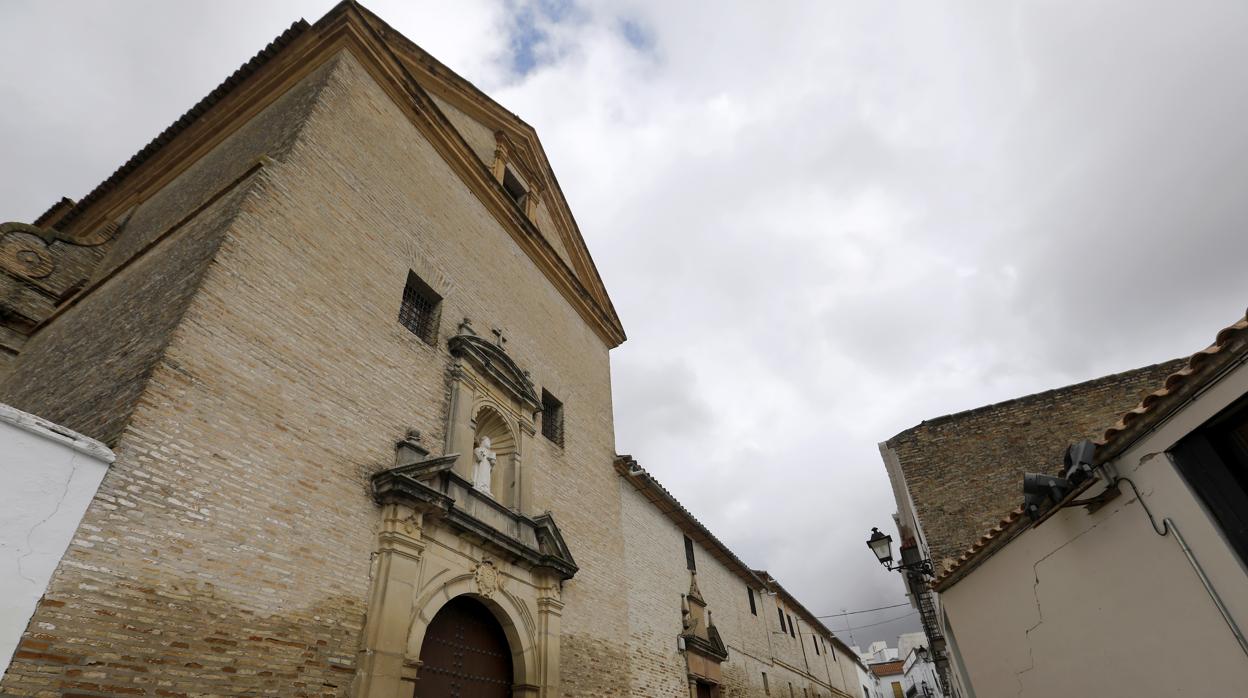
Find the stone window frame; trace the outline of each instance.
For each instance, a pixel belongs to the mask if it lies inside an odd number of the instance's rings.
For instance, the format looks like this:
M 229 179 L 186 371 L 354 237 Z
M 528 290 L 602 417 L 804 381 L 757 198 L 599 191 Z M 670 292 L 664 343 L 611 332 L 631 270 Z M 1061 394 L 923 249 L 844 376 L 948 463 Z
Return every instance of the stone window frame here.
M 549 441 L 563 449 L 565 442 L 565 422 L 564 403 L 543 387 L 541 397 L 542 409 L 541 430 L 544 437 Z
M 413 270 L 409 269 L 401 300 L 398 318 L 400 324 L 431 347 L 436 344 L 443 305 L 443 297 Z M 418 310 L 421 304 L 427 306 L 427 310 Z
M 518 149 L 500 130 L 496 135 L 495 157 L 490 169 L 497 183 L 507 196 L 523 213 L 530 222 L 535 222 L 543 185 L 543 179 L 531 164 L 523 162 L 522 149 Z

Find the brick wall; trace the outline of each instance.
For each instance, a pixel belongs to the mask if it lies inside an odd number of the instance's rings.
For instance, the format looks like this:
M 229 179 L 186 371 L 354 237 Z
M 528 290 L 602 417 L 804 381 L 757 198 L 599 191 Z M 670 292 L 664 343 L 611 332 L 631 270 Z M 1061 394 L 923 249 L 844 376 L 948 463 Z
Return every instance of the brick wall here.
M 934 564 L 956 558 L 1007 513 L 1022 502 L 1022 479 L 1025 472 L 1059 473 L 1067 446 L 1084 438 L 1095 438 L 1148 393 L 1161 387 L 1165 377 L 1183 366 L 1183 360 L 1174 360 L 931 420 L 896 435 L 881 446 L 895 452 Z
M 622 478 L 620 488 L 628 586 L 629 656 L 631 666 L 630 689 L 633 696 L 687 696 L 687 676 L 684 655 L 677 650 L 676 639 L 681 631 L 680 598 L 690 588 L 681 529 Z M 766 671 L 772 696 L 786 696 L 791 683 L 797 696 L 832 695 L 826 684 L 841 687 L 841 674 L 832 658 L 814 654 L 808 625 L 801 621 L 806 657 L 798 640 L 779 632 L 775 598 L 756 589 L 757 616 L 750 612 L 746 581 L 716 560 L 706 548 L 694 543 L 699 588 L 721 636 L 729 650 L 729 659 L 720 666 L 723 673 L 722 696 L 728 697 L 765 696 L 762 675 Z
M 115 443 L 143 390 L 148 376 L 180 320 L 242 199 L 253 183 L 239 180 L 262 154 L 283 159 L 328 73 L 322 69 L 301 83 L 122 219 L 123 224 L 115 240 L 98 248 L 78 248 L 77 256 L 95 259 L 94 268 L 58 255 L 55 291 L 85 278 L 99 283 L 134 257 L 140 249 L 168 236 L 132 266 L 104 282 L 56 320 L 27 340 L 21 354 L 12 362 L 11 375 L 0 384 L 0 400 L 108 443 Z M 188 221 L 181 221 L 208 203 L 209 207 Z
M 151 253 L 110 282 L 116 290 L 86 300 L 62 319 L 64 338 L 54 332 L 20 359 L 30 371 L 70 360 L 76 376 L 132 341 L 155 342 L 136 365 L 151 367 L 146 382 L 135 367 L 99 383 L 137 390 L 131 418 L 119 420 L 104 402 L 60 416 L 92 434 L 112 433 L 118 458 L 26 633 L 24 651 L 3 681 L 5 693 L 25 696 L 41 691 L 149 695 L 230 695 L 271 692 L 287 695 L 343 695 L 353 672 L 378 516 L 367 490 L 367 475 L 393 463 L 393 441 L 414 427 L 439 451 L 446 411 L 447 340 L 465 315 L 485 333 L 492 325 L 506 328 L 511 356 L 565 404 L 565 445 L 561 449 L 537 436 L 525 454 L 537 510 L 552 510 L 581 569 L 564 590 L 562 680 L 567 695 L 624 695 L 627 691 L 625 570 L 614 457 L 607 348 L 351 57 L 336 60 L 283 160 L 263 169 L 256 191 L 205 213 L 220 249 L 173 268 L 174 257 Z M 409 268 L 434 269 L 449 282 L 436 346 L 427 345 L 397 323 L 398 307 Z M 132 295 L 129 276 L 137 287 L 175 283 L 173 295 L 194 293 L 181 312 L 161 311 L 155 340 L 141 308 L 111 305 Z M 159 308 L 167 293 L 134 299 Z M 109 325 L 126 324 L 121 339 L 108 339 Z M 51 379 L 21 370 L 23 385 Z

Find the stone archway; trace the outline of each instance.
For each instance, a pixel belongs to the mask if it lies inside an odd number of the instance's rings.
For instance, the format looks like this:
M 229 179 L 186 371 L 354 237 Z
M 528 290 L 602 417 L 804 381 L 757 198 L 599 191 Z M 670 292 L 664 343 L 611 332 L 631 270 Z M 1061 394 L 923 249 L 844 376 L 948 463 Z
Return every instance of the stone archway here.
M 439 698 L 453 696 L 470 696 L 478 698 L 510 698 L 514 681 L 511 651 L 505 632 L 489 608 L 471 596 L 461 595 L 443 605 L 426 628 L 419 656 L 420 664 L 415 683 L 414 698 Z
M 426 640 L 442 610 L 465 599 L 472 601 L 491 615 L 494 624 L 503 635 L 506 647 L 510 654 L 510 665 L 512 673 L 511 695 L 515 698 L 537 698 L 541 677 L 540 659 L 544 656 L 557 661 L 557 655 L 548 655 L 550 648 L 543 643 L 526 602 L 497 586 L 497 580 L 490 582 L 492 575 L 480 573 L 483 567 L 493 568 L 492 564 L 478 565 L 476 571 L 431 584 L 423 593 L 413 599 L 413 613 L 407 636 L 407 655 L 409 666 L 419 666 L 424 660 Z M 425 698 L 424 694 L 416 692 L 416 698 Z M 542 696 L 558 694 L 542 692 Z

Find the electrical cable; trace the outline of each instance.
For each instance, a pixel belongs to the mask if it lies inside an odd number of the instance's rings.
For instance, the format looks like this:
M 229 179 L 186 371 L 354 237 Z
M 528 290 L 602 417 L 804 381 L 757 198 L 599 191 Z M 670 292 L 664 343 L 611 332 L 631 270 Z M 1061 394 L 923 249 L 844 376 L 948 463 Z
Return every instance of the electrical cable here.
M 864 613 L 901 607 L 904 606 L 910 606 L 911 604 L 907 602 L 898 604 L 875 608 L 850 611 L 845 611 L 840 613 L 815 616 L 817 619 L 831 618 Z
M 1172 534 L 1184 553 L 1193 569 L 1197 574 L 1205 589 L 1225 622 L 1235 637 L 1242 651 L 1248 656 L 1248 641 L 1229 612 L 1222 600 L 1188 545 L 1173 520 L 1167 517 L 1162 520 L 1162 526 L 1158 527 L 1155 518 L 1142 497 L 1135 483 L 1127 477 L 1115 477 L 1114 484 L 1125 481 L 1130 485 L 1138 501 L 1146 514 L 1155 533 L 1162 537 Z
M 868 628 L 889 623 L 900 620 L 919 613 L 917 609 L 901 616 L 883 621 L 865 625 L 846 628 L 838 630 L 834 628 L 834 632 L 846 632 Z

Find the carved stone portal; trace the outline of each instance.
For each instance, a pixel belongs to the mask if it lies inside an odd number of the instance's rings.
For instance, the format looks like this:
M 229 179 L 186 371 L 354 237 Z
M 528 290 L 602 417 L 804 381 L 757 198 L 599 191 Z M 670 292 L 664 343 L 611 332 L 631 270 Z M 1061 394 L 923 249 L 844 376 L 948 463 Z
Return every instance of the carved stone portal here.
M 510 689 L 513 698 L 539 698 L 559 696 L 559 641 L 562 606 L 560 584 L 574 576 L 578 569 L 550 513 L 528 517 L 484 494 L 456 470 L 457 454 L 431 458 L 413 433 L 397 444 L 395 466 L 372 476 L 373 496 L 381 507 L 382 524 L 357 672 L 350 694 L 362 698 L 410 698 L 420 673 L 425 633 L 441 609 L 455 599 L 466 596 L 485 607 L 503 629 L 511 655 L 513 679 Z
M 449 340 L 448 347 L 456 360 L 450 371 L 451 402 L 446 433 L 445 452 L 462 454 L 455 464 L 455 471 L 505 506 L 527 514 L 531 498 L 524 470 L 524 447 L 536 432 L 534 416 L 540 409 L 540 401 L 530 378 L 508 354 L 500 334 L 497 342 L 488 341 L 474 334 L 469 321 L 460 324 L 460 333 Z M 488 472 L 482 459 L 483 455 L 490 464 Z M 491 462 L 486 452 L 493 452 L 494 456 Z

